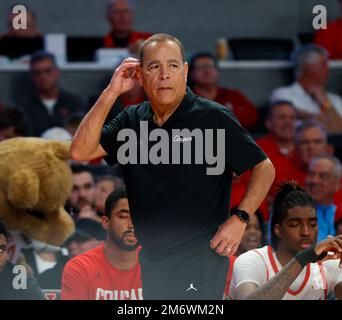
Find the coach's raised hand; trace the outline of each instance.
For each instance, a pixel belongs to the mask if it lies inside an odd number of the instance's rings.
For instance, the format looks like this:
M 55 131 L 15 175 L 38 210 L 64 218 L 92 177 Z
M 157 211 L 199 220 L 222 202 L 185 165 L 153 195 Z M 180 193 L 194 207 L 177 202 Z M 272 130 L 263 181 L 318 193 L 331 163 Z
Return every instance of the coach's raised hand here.
M 140 65 L 139 60 L 129 57 L 124 60 L 116 69 L 114 72 L 109 85 L 108 90 L 112 93 L 118 96 L 132 89 L 138 79 L 137 76 L 138 75 L 137 70 Z
M 95 104 L 83 119 L 72 141 L 70 153 L 72 159 L 80 161 L 89 161 L 106 155 L 107 154 L 100 144 L 101 131 L 107 116 L 117 98 L 123 93 L 132 89 L 137 79 L 137 70 L 139 66 L 139 60 L 132 58 L 127 58 L 116 69 L 108 86 L 101 94 Z

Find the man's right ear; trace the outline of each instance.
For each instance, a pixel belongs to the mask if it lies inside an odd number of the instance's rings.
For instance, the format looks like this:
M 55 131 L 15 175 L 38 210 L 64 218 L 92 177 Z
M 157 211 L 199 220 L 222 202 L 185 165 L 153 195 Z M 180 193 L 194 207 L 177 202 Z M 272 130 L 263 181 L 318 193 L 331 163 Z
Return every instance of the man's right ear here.
M 139 65 L 136 70 L 136 76 L 135 74 L 136 79 L 140 85 L 141 87 L 142 85 L 142 69 Z
M 107 218 L 104 214 L 102 217 L 102 227 L 105 228 L 103 229 L 107 231 L 108 229 L 109 220 L 108 217 Z

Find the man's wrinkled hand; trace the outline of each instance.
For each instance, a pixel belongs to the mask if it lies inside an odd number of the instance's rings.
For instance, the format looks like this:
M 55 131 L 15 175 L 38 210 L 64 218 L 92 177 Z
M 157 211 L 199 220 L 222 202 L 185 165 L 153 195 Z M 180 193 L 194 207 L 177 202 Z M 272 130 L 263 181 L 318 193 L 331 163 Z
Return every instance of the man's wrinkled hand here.
M 224 223 L 219 226 L 218 230 L 212 239 L 210 245 L 210 247 L 216 251 L 219 255 L 224 256 L 230 256 L 234 255 L 237 250 L 242 238 L 247 225 L 247 224 L 243 222 L 235 215 L 233 215 L 224 222 Z

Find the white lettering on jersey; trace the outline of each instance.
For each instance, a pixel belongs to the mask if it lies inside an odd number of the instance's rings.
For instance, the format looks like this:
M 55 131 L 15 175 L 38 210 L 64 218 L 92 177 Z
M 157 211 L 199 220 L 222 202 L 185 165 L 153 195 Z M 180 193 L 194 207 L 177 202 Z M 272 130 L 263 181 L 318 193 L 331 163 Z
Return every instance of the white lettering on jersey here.
M 133 289 L 129 290 L 106 290 L 101 288 L 97 288 L 96 293 L 96 300 L 143 300 L 142 292 L 142 288 L 138 288 L 138 290 Z

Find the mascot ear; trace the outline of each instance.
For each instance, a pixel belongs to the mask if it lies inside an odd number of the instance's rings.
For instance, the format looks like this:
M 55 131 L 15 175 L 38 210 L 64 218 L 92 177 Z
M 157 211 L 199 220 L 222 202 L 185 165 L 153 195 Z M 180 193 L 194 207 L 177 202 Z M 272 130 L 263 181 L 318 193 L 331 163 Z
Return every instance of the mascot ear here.
M 58 158 L 61 160 L 65 160 L 65 161 L 70 159 L 70 150 L 71 142 L 65 141 L 53 141 L 52 143 L 52 147 L 55 154 L 57 158 Z
M 26 169 L 19 169 L 9 177 L 7 187 L 7 197 L 10 202 L 16 207 L 25 209 L 26 208 L 34 208 L 38 201 L 39 195 L 39 179 L 33 171 Z

